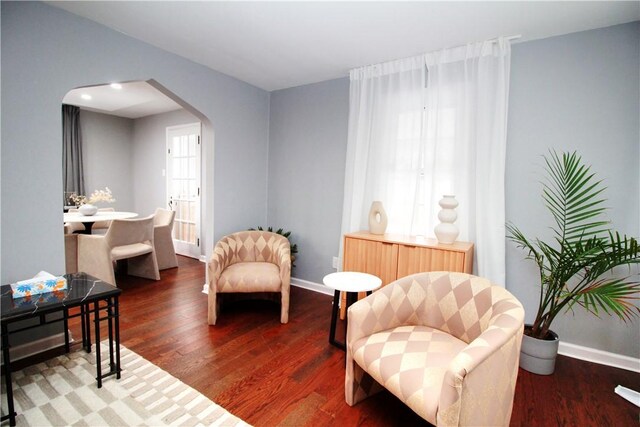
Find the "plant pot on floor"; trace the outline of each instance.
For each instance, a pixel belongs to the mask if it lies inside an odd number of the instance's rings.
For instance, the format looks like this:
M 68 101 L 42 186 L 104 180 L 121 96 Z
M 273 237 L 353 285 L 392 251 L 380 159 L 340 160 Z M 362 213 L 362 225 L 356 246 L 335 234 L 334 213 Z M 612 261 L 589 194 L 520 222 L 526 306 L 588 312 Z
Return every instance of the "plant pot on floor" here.
M 519 366 L 523 369 L 529 372 L 540 375 L 549 375 L 553 373 L 555 368 L 555 362 L 558 350 L 559 340 L 557 334 L 550 330 L 547 335 L 547 339 L 542 339 L 534 338 L 524 334 L 522 342 Z M 525 331 L 531 329 L 531 325 L 525 325 Z

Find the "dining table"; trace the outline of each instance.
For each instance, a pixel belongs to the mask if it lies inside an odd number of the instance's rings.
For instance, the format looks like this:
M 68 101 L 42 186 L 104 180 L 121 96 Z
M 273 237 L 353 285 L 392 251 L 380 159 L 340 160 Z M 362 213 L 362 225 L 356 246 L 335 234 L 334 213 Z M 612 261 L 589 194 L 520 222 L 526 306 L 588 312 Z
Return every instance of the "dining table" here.
M 72 212 L 64 213 L 64 223 L 82 223 L 84 226 L 84 230 L 76 231 L 76 233 L 87 234 L 92 234 L 92 227 L 95 222 L 104 221 L 109 221 L 121 219 L 128 219 L 137 217 L 139 215 L 133 212 L 115 211 L 99 211 L 92 215 L 84 215 L 79 212 Z

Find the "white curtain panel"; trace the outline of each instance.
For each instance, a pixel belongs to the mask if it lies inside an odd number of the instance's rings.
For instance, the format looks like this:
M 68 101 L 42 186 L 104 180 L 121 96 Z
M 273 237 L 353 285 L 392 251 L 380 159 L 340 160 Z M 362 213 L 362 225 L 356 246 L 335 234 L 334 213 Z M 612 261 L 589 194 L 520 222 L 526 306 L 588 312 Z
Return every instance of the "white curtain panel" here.
M 475 242 L 474 272 L 504 286 L 505 280 L 505 219 L 504 180 L 510 59 L 510 44 L 505 38 L 482 42 L 376 65 L 353 69 L 350 74 L 350 109 L 342 229 L 343 233 L 368 229 L 368 213 L 372 201 L 381 200 L 388 216 L 388 233 L 434 237 L 433 229 L 438 222 L 439 201 L 444 194 L 454 194 L 459 202 L 457 225 L 461 231 L 458 240 Z

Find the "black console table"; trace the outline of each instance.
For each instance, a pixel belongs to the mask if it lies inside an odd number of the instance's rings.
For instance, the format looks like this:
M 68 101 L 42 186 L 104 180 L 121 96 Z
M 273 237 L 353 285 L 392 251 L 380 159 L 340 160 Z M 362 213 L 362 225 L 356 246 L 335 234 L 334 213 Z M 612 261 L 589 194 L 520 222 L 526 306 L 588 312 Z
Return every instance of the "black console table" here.
M 121 374 L 120 361 L 119 313 L 118 300 L 121 290 L 109 284 L 84 273 L 65 274 L 69 286 L 65 290 L 35 295 L 28 297 L 13 299 L 10 285 L 0 286 L 1 300 L 1 330 L 3 357 L 8 407 L 8 414 L 1 416 L 1 422 L 9 418 L 11 427 L 15 425 L 15 414 L 11 376 L 10 346 L 9 339 L 10 334 L 53 323 L 62 321 L 65 335 L 65 351 L 69 352 L 68 318 L 81 317 L 83 349 L 91 353 L 90 318 L 92 312 L 95 332 L 96 352 L 97 387 L 102 388 L 102 379 L 114 374 L 119 379 Z M 108 321 L 108 330 L 110 371 L 103 374 L 101 367 L 100 336 L 100 322 L 104 320 Z M 23 327 L 9 331 L 9 324 L 28 319 L 39 319 L 39 324 Z M 74 314 L 69 313 L 71 308 L 80 308 L 79 312 Z M 53 313 L 62 313 L 62 317 L 51 318 Z M 101 312 L 106 313 L 101 317 Z

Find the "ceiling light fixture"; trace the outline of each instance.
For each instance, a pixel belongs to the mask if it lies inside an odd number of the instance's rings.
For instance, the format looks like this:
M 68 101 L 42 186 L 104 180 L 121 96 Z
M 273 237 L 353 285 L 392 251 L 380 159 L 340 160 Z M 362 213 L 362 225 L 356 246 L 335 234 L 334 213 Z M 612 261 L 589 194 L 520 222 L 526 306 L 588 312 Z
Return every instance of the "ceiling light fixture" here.
M 118 83 L 114 83 L 110 84 L 110 86 L 111 88 L 119 90 L 122 89 L 122 85 Z
M 88 94 L 82 94 L 81 97 L 82 99 L 87 100 L 91 100 L 92 98 L 92 96 Z

